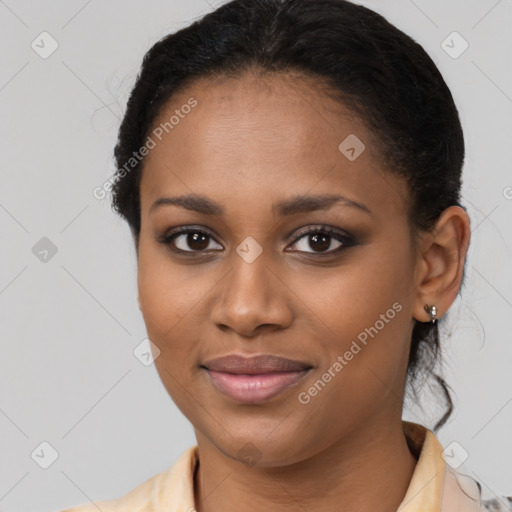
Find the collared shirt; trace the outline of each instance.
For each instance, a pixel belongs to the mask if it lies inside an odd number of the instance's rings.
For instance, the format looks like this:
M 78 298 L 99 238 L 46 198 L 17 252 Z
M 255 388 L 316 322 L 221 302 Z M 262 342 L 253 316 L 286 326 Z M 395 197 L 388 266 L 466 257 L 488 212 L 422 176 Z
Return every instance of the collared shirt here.
M 480 484 L 460 470 L 459 460 L 454 464 L 454 454 L 447 450 L 445 451 L 433 432 L 421 425 L 406 421 L 402 421 L 403 430 L 410 450 L 418 459 L 409 486 L 397 512 L 512 512 L 512 497 L 501 497 L 483 501 L 480 494 Z M 186 449 L 171 468 L 152 477 L 121 498 L 101 501 L 67 509 L 61 512 L 107 512 L 195 512 L 194 504 L 194 475 L 198 459 L 198 445 Z

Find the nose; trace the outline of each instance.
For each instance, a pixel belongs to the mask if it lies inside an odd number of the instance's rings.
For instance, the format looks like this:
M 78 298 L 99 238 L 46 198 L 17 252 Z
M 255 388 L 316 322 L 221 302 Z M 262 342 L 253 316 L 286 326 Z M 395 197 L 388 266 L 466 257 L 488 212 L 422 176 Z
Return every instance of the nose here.
M 236 254 L 232 269 L 228 272 L 219 289 L 219 294 L 211 311 L 211 320 L 221 329 L 234 331 L 240 336 L 251 338 L 256 336 L 263 330 L 278 330 L 286 328 L 291 324 L 293 317 L 290 301 L 291 291 L 276 271 L 271 268 L 265 258 L 261 256 L 254 261 L 249 263 Z

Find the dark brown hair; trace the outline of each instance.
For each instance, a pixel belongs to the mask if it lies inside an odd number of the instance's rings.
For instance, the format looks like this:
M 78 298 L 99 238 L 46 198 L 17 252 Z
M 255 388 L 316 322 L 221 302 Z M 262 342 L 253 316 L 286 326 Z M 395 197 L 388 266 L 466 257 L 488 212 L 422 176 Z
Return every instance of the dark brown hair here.
M 128 173 L 119 171 L 143 144 L 164 104 L 175 94 L 197 79 L 214 76 L 240 76 L 247 70 L 257 70 L 263 75 L 270 72 L 295 72 L 327 84 L 343 104 L 363 119 L 379 143 L 380 152 L 388 170 L 407 181 L 410 193 L 409 217 L 412 233 L 430 230 L 444 209 L 452 205 L 460 205 L 461 175 L 465 151 L 462 128 L 452 95 L 435 64 L 421 46 L 374 11 L 344 0 L 233 0 L 184 28 L 161 39 L 146 54 L 129 99 L 114 152 L 119 174 L 112 189 L 112 208 L 128 221 L 138 251 L 140 224 L 139 184 L 144 159 Z M 448 384 L 433 371 L 440 351 L 438 324 L 416 321 L 412 335 L 408 369 L 408 381 L 412 386 L 414 399 L 419 397 L 414 383 L 420 374 L 433 375 L 445 398 L 447 409 L 433 429 L 439 429 L 452 413 L 453 405 Z

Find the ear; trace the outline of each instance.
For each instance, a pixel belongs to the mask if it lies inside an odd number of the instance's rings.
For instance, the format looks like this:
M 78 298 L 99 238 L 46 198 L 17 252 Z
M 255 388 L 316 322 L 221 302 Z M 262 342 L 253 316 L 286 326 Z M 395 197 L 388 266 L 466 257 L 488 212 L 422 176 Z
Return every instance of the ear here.
M 432 232 L 428 232 L 420 238 L 415 283 L 415 301 L 413 311 L 414 318 L 422 322 L 430 322 L 430 315 L 425 309 L 425 304 L 436 305 L 439 318 L 446 312 L 456 297 L 460 288 L 466 256 L 470 240 L 470 220 L 465 210 L 458 206 L 451 206 L 443 211 Z

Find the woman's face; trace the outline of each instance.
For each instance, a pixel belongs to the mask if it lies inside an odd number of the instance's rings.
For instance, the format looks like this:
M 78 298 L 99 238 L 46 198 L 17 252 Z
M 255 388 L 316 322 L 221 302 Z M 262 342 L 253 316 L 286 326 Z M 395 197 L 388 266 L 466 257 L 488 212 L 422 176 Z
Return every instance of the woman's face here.
M 166 390 L 200 436 L 229 457 L 272 467 L 301 461 L 363 429 L 378 429 L 400 420 L 414 308 L 416 259 L 406 214 L 406 184 L 383 170 L 381 160 L 366 127 L 312 84 L 280 75 L 263 79 L 247 75 L 243 78 L 197 83 L 173 98 L 160 114 L 151 137 L 156 143 L 147 156 L 140 188 L 141 226 L 138 259 L 139 300 L 149 338 L 161 351 L 154 361 Z M 283 373 L 272 382 L 288 382 L 288 387 L 226 394 L 212 372 L 202 366 L 211 359 L 231 354 L 246 356 L 268 354 L 303 362 L 307 370 Z M 227 380 L 235 387 L 251 380 L 267 387 L 269 377 L 230 376 Z M 204 199 L 175 204 L 154 205 L 158 199 L 197 195 Z M 158 241 L 178 227 L 185 227 L 192 233 L 178 233 L 167 245 Z M 333 195 L 347 199 L 330 200 Z

